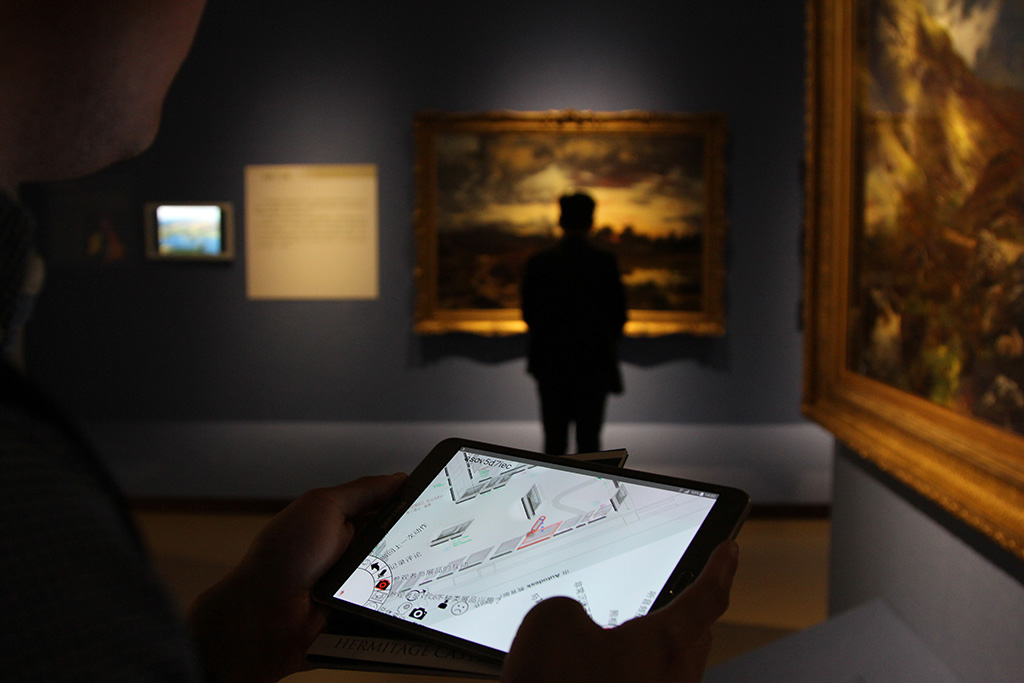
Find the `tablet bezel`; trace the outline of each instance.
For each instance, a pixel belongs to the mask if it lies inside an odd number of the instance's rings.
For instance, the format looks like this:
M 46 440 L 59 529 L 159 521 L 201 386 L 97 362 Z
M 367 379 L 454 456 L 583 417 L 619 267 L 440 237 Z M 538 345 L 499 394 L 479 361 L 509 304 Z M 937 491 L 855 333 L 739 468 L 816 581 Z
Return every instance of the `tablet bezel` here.
M 541 464 L 618 479 L 631 479 L 716 494 L 718 498 L 651 606 L 649 613 L 667 603 L 693 581 L 706 563 L 712 551 L 724 540 L 735 538 L 749 511 L 750 499 L 746 492 L 735 488 L 537 453 L 509 447 L 460 438 L 449 438 L 438 443 L 410 475 L 400 490 L 357 534 L 343 556 L 313 587 L 312 596 L 315 601 L 346 613 L 428 640 L 456 648 L 499 663 L 508 654 L 503 651 L 333 597 L 337 590 L 380 541 L 397 520 L 414 502 L 460 449 L 467 448 L 531 461 Z

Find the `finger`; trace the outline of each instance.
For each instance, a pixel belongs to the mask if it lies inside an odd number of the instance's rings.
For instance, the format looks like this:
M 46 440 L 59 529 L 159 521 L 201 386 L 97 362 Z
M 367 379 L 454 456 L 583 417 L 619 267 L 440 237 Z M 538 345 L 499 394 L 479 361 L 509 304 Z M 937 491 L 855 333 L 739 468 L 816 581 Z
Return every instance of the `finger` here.
M 313 490 L 304 494 L 271 520 L 253 542 L 245 561 L 279 573 L 279 579 L 301 586 L 312 583 L 335 562 L 351 541 L 353 530 L 350 517 L 380 507 L 404 482 L 406 474 L 366 477 L 335 487 Z
M 567 597 L 555 597 L 540 602 L 527 613 L 519 627 L 510 649 L 510 659 L 514 662 L 521 659 L 530 661 L 552 646 L 552 634 L 572 634 L 577 641 L 585 640 L 588 635 L 599 634 L 602 630 L 590 617 L 579 602 Z M 560 649 L 564 644 L 559 644 Z
M 601 631 L 600 627 L 593 621 L 579 602 L 565 596 L 546 599 L 534 606 L 524 618 L 519 631 L 544 633 L 549 638 L 552 631 L 559 632 L 578 629 Z
M 348 519 L 379 507 L 398 490 L 408 476 L 403 473 L 388 475 L 368 476 L 337 486 L 307 492 L 295 503 L 304 503 L 303 498 L 312 498 L 307 504 L 330 507 L 335 514 L 339 513 Z
M 588 615 L 580 603 L 568 597 L 555 597 L 540 602 L 527 613 L 517 632 L 503 667 L 502 681 L 506 683 L 525 681 L 537 683 L 539 674 L 543 673 L 542 680 L 560 681 L 580 679 L 581 666 L 587 663 L 571 656 L 572 652 L 596 643 L 595 638 L 604 632 Z M 596 647 L 589 652 L 589 659 L 601 655 L 600 648 Z
M 354 533 L 353 523 L 357 517 L 377 510 L 397 491 L 407 478 L 405 474 L 367 476 L 338 486 L 310 491 L 305 494 L 292 505 L 298 509 L 292 511 L 295 517 L 306 525 L 307 533 L 312 536 L 311 541 L 318 542 L 323 550 L 323 561 L 332 564 L 348 545 Z M 333 546 L 333 552 L 327 550 Z
M 670 603 L 663 608 L 649 615 L 652 620 L 671 624 L 673 629 L 685 628 L 686 635 L 692 638 L 698 637 L 724 614 L 729 604 L 729 595 L 738 565 L 738 545 L 733 541 L 726 541 L 719 545 L 712 554 L 698 578 Z
M 699 584 L 703 583 L 714 584 L 722 591 L 726 593 L 730 591 L 738 566 L 739 556 L 739 545 L 734 541 L 723 541 L 712 553 L 705 567 L 695 583 Z

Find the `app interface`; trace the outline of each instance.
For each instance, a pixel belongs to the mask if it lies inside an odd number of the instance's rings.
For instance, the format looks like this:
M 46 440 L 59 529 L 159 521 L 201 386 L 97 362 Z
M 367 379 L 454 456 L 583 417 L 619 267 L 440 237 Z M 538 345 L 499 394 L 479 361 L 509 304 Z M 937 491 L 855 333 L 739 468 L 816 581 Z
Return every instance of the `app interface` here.
M 558 595 L 577 599 L 598 624 L 609 628 L 646 613 L 716 501 L 715 494 L 629 479 L 563 470 L 554 466 L 531 464 L 511 457 L 463 447 L 338 590 L 334 597 L 506 652 L 525 614 L 539 601 Z

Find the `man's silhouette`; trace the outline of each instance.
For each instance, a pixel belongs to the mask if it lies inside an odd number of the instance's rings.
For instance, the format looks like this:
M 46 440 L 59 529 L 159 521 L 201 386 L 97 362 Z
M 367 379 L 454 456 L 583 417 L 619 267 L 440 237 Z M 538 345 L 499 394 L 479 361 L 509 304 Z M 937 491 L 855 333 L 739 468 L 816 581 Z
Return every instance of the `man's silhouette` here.
M 562 238 L 557 245 L 532 256 L 527 264 L 521 292 L 522 315 L 529 328 L 528 371 L 537 380 L 545 439 L 545 452 L 551 454 L 567 453 L 569 425 L 575 423 L 577 452 L 600 451 L 600 436 L 608 394 L 623 391 L 616 344 L 626 320 L 625 296 L 615 256 L 593 246 L 586 237 L 593 225 L 594 201 L 588 194 L 577 193 L 560 197 Z

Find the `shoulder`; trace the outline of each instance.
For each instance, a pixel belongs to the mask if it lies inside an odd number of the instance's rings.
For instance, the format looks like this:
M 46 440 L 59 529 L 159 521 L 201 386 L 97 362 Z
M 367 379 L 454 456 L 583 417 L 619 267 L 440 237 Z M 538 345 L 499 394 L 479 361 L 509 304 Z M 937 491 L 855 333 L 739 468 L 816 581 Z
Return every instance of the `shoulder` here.
M 543 249 L 532 254 L 526 261 L 525 269 L 527 273 L 548 269 L 556 266 L 563 257 L 557 246 Z
M 599 264 L 604 267 L 617 268 L 618 261 L 617 257 L 610 249 L 592 242 L 587 242 L 585 249 L 589 259 L 593 262 Z
M 153 671 L 167 671 L 166 680 L 198 680 L 199 672 L 186 631 L 155 575 L 117 494 L 108 484 L 105 473 L 80 441 L 9 385 L 0 390 L 0 523 L 0 574 L 4 577 L 6 597 L 0 598 L 0 630 L 10 636 L 3 649 L 15 655 L 5 661 L 5 672 L 15 679 L 63 679 L 72 671 L 85 680 L 150 680 Z

